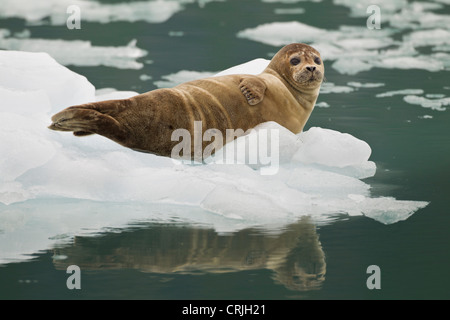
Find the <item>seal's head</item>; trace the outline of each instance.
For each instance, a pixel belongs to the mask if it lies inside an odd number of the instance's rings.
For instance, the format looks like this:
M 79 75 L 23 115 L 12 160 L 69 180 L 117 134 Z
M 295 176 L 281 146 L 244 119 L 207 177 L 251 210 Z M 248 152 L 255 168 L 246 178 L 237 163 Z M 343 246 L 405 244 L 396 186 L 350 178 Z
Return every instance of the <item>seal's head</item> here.
M 283 47 L 272 59 L 268 67 L 277 73 L 295 89 L 299 91 L 307 91 L 312 90 L 314 91 L 319 89 L 324 77 L 324 66 L 318 51 L 309 45 L 299 43 L 295 43 Z

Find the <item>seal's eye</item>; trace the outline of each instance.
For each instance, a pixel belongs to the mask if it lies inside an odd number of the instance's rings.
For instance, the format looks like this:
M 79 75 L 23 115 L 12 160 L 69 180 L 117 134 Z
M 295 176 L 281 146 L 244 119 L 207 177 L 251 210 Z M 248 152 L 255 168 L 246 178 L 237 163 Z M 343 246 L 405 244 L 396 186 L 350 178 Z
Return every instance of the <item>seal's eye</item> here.
M 317 56 L 314 60 L 314 62 L 318 65 L 322 64 L 321 63 L 321 59 L 318 57 Z
M 290 61 L 291 64 L 294 65 L 298 65 L 300 63 L 300 59 L 298 58 L 292 58 Z

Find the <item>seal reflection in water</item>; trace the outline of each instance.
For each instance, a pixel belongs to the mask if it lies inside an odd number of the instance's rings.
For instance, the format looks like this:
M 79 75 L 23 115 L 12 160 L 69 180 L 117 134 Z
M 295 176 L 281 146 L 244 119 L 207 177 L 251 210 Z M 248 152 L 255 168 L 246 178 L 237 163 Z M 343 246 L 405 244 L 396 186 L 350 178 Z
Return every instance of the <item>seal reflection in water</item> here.
M 55 259 L 53 263 L 58 270 L 66 270 L 69 265 L 77 265 L 82 270 L 108 270 L 135 269 L 143 272 L 171 276 L 175 274 L 186 274 L 190 275 L 228 273 L 252 270 L 270 270 L 274 281 L 293 291 L 306 291 L 320 289 L 325 280 L 326 268 L 325 256 L 315 226 L 309 217 L 305 216 L 297 222 L 287 226 L 277 235 L 269 234 L 257 229 L 244 229 L 229 235 L 222 235 L 211 229 L 181 226 L 153 225 L 147 228 L 125 231 L 120 235 L 113 233 L 97 237 L 76 237 L 73 244 L 55 249 L 55 257 L 66 256 L 64 260 Z
M 226 129 L 247 131 L 264 122 L 273 121 L 295 133 L 301 132 L 315 105 L 324 75 L 324 68 L 319 52 L 307 44 L 291 44 L 284 47 L 274 56 L 265 70 L 260 75 L 230 75 L 207 78 L 188 82 L 169 89 L 158 89 L 126 99 L 104 101 L 69 107 L 53 116 L 50 129 L 62 131 L 71 131 L 77 136 L 96 134 L 104 136 L 128 148 L 164 156 L 171 156 L 171 152 L 178 142 L 171 139 L 173 131 L 177 129 L 186 129 L 194 137 L 194 121 L 202 121 L 202 133 L 209 129 L 217 129 L 226 137 Z M 202 150 L 206 148 L 210 142 L 203 141 Z M 224 144 L 237 137 L 222 139 Z M 192 145 L 190 157 L 194 158 L 194 149 Z M 216 146 L 216 150 L 222 146 Z

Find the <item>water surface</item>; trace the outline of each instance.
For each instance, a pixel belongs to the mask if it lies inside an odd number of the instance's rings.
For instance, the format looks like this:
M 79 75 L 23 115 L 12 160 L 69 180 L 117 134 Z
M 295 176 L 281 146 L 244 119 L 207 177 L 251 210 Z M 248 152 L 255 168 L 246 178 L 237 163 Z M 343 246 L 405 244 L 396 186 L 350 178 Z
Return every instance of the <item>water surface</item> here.
M 391 197 L 401 200 L 430 202 L 404 221 L 387 225 L 365 216 L 350 216 L 337 212 L 333 220 L 318 224 L 306 216 L 277 227 L 237 226 L 222 216 L 211 215 L 199 208 L 167 204 L 118 203 L 70 199 L 38 199 L 1 206 L 0 240 L 8 243 L 10 255 L 0 268 L 0 298 L 5 299 L 378 299 L 448 299 L 450 256 L 448 201 L 450 174 L 450 139 L 448 134 L 450 85 L 449 79 L 450 5 L 443 2 L 379 1 L 382 17 L 381 30 L 367 30 L 365 9 L 352 2 L 308 1 L 163 1 L 155 15 L 141 14 L 135 2 L 129 2 L 131 13 L 122 17 L 111 4 L 123 3 L 119 1 L 100 1 L 82 21 L 82 30 L 68 30 L 65 23 L 67 15 L 58 13 L 56 4 L 43 9 L 44 15 L 33 20 L 26 13 L 37 8 L 14 9 L 10 15 L 0 11 L 1 26 L 10 33 L 0 33 L 0 48 L 10 50 L 43 51 L 55 45 L 54 58 L 88 79 L 95 87 L 142 92 L 188 80 L 177 77 L 182 70 L 211 74 L 256 58 L 269 58 L 281 47 L 270 43 L 283 39 L 308 42 L 320 49 L 325 63 L 327 81 L 318 101 L 323 107 L 316 107 L 305 129 L 317 126 L 351 134 L 367 142 L 372 150 L 370 160 L 377 164 L 376 175 L 363 180 L 369 185 L 372 196 Z M 66 267 L 74 263 L 82 269 L 82 290 L 68 290 Z M 366 283 L 369 265 L 378 265 L 381 271 L 381 289 L 368 290 Z M 58 54 L 65 46 L 79 52 L 71 59 L 67 53 Z M 90 48 L 78 49 L 75 40 L 90 41 Z M 257 31 L 267 23 L 274 35 Z M 8 238 L 14 229 L 21 230 L 17 239 Z M 56 40 L 61 42 L 34 43 L 33 39 Z M 231 232 L 223 232 L 217 226 L 230 226 Z M 79 225 L 82 231 L 75 235 L 70 232 Z M 289 34 L 289 26 L 298 29 L 294 35 Z M 265 216 L 278 212 L 263 212 Z

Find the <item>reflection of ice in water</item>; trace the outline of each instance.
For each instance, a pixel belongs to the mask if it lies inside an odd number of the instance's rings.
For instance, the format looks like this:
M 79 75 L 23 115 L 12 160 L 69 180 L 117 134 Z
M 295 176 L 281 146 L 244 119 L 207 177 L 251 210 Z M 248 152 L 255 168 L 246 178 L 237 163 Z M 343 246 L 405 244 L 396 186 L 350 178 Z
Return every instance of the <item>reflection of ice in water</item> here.
M 46 54 L 38 54 L 0 51 L 0 85 L 2 101 L 0 105 L 0 125 L 3 129 L 0 136 L 0 153 L 8 156 L 0 159 L 0 217 L 2 260 L 48 247 L 51 238 L 61 234 L 74 235 L 88 227 L 91 233 L 112 226 L 123 226 L 135 219 L 147 219 L 162 220 L 175 217 L 187 221 L 209 225 L 219 232 L 230 232 L 257 225 L 276 230 L 308 214 L 317 223 L 326 222 L 340 214 L 369 216 L 383 223 L 393 223 L 407 218 L 428 203 L 419 201 L 401 201 L 391 198 L 371 198 L 370 186 L 361 180 L 375 174 L 375 164 L 369 160 L 371 150 L 368 144 L 350 135 L 323 128 L 313 128 L 296 135 L 274 123 L 262 124 L 262 128 L 277 128 L 280 133 L 280 167 L 277 175 L 265 176 L 246 165 L 223 165 L 217 164 L 194 166 L 174 163 L 171 159 L 132 151 L 100 136 L 76 138 L 69 134 L 51 131 L 46 128 L 52 114 L 67 106 L 96 100 L 94 88 L 86 79 L 59 65 Z M 142 209 L 154 203 L 181 205 L 170 214 Z M 100 208 L 109 208 L 104 214 L 93 209 L 93 202 L 62 205 L 55 201 L 59 198 L 92 200 Z M 264 69 L 266 60 L 256 60 L 233 71 L 244 73 L 248 70 Z M 115 207 L 118 203 L 130 209 L 125 211 Z M 115 93 L 101 92 L 111 98 Z M 243 143 L 245 136 L 235 142 Z M 25 250 L 28 241 L 31 250 Z

